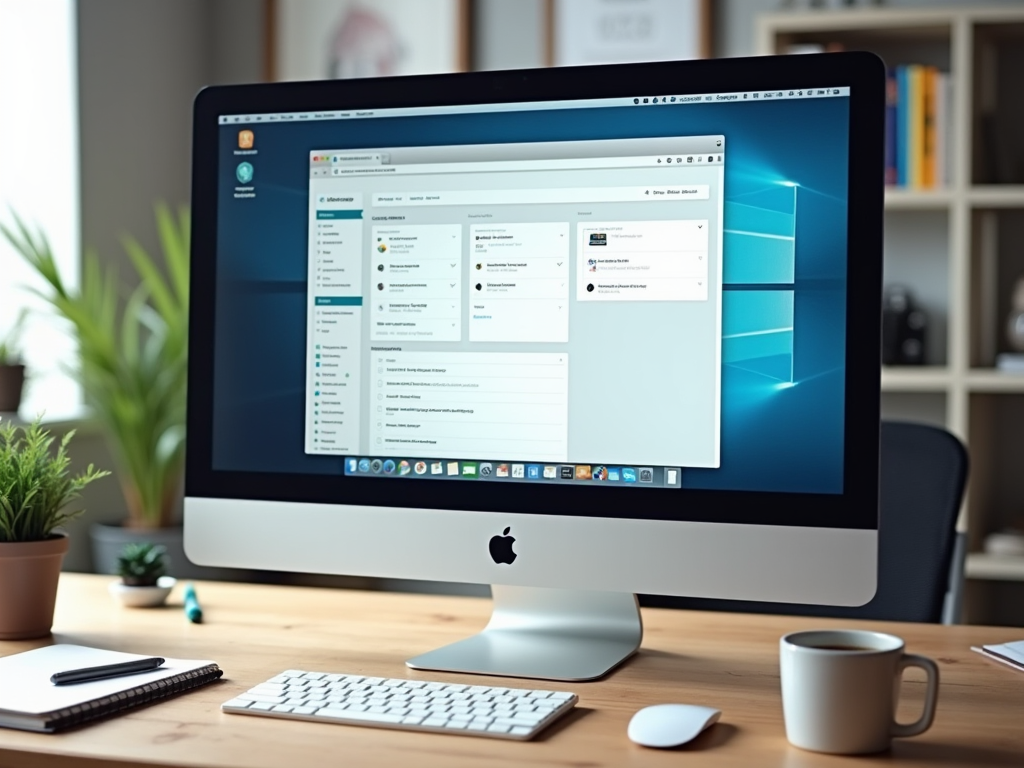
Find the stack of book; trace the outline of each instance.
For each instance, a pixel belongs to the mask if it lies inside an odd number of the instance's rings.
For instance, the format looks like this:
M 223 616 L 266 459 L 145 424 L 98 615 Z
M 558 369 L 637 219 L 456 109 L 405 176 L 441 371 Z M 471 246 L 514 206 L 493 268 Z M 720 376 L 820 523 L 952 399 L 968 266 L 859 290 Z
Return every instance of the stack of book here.
M 886 133 L 885 140 L 885 177 L 887 185 L 920 190 L 938 189 L 949 185 L 951 178 L 951 133 L 953 116 L 950 75 L 930 66 L 910 65 L 897 67 L 890 71 L 887 81 Z

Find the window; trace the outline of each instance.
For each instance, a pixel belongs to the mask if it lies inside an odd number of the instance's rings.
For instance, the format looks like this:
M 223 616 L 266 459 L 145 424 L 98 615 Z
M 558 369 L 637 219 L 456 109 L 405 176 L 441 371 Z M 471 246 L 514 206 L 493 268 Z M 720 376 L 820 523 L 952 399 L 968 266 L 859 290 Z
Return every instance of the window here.
M 719 467 L 723 186 L 724 158 L 721 135 L 679 138 L 379 149 L 357 153 L 327 148 L 310 152 L 306 445 L 307 453 L 561 462 L 595 461 L 707 468 Z M 235 197 L 253 194 L 240 175 Z
M 71 0 L 34 0 L 30 3 L 13 0 L 0 0 L 0 144 L 0 221 L 11 225 L 10 211 L 16 212 L 27 224 L 46 233 L 62 274 L 75 286 L 79 270 L 79 186 L 75 3 Z M 70 332 L 41 301 L 29 295 L 28 288 L 43 286 L 5 240 L 0 238 L 0 335 L 5 335 L 24 307 L 32 311 L 20 346 L 30 375 L 21 412 L 27 416 L 45 411 L 48 419 L 72 415 L 79 410 L 80 388 L 67 374 L 66 366 L 73 361 L 75 347 Z

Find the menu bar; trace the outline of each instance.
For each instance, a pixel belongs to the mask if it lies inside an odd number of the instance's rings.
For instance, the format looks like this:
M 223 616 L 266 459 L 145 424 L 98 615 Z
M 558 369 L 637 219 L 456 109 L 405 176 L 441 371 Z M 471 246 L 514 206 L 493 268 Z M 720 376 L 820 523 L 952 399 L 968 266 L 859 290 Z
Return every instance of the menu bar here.
M 362 110 L 311 111 L 280 113 L 261 113 L 218 116 L 220 125 L 356 119 L 470 113 L 557 110 L 577 108 L 640 107 L 657 107 L 730 102 L 754 102 L 798 99 L 850 97 L 850 87 L 824 87 L 775 90 L 673 95 L 649 95 L 621 98 L 463 105 Z

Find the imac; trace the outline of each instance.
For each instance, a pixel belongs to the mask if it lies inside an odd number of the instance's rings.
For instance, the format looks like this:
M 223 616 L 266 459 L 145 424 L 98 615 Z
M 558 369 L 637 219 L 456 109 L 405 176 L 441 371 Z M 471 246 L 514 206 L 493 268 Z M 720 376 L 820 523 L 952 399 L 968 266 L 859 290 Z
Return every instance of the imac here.
M 643 636 L 635 593 L 848 605 L 865 604 L 876 591 L 884 66 L 872 55 L 852 53 L 208 88 L 197 96 L 194 114 L 192 272 L 185 545 L 190 560 L 206 565 L 492 584 L 493 618 L 480 635 L 409 660 L 411 667 L 566 680 L 599 678 L 637 650 Z

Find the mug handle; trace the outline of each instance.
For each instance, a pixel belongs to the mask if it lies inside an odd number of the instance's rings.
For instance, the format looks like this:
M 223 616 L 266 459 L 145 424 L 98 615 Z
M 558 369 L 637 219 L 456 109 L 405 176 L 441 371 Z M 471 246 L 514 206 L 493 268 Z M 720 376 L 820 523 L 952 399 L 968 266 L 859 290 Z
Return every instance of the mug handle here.
M 901 678 L 904 670 L 909 667 L 919 667 L 927 673 L 927 689 L 923 712 L 920 718 L 915 722 L 907 724 L 901 724 L 894 721 L 890 730 L 892 737 L 907 737 L 921 734 L 931 726 L 934 718 L 937 700 L 939 680 L 939 670 L 937 664 L 929 658 L 913 654 L 903 654 L 898 664 L 897 675 Z

